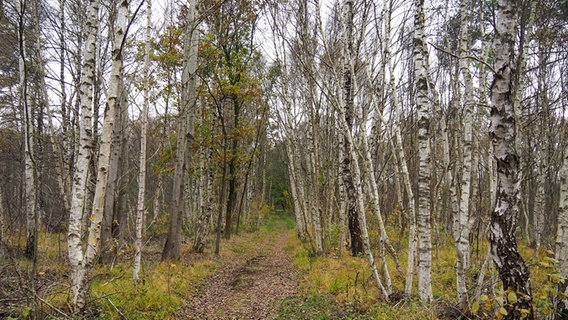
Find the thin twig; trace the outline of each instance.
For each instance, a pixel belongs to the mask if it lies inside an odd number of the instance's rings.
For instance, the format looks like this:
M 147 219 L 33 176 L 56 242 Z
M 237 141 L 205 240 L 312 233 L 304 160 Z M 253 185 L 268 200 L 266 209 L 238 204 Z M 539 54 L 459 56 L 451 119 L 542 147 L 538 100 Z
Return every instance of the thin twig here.
M 108 297 L 106 298 L 109 303 L 113 306 L 116 311 L 120 314 L 122 320 L 123 319 L 127 319 L 125 315 L 119 310 L 111 300 Z
M 492 66 L 487 63 L 487 62 L 476 57 L 467 55 L 465 56 L 458 56 L 458 55 L 447 50 L 439 47 L 430 42 L 428 43 L 437 50 L 438 50 L 458 59 L 471 59 L 483 64 L 489 68 L 493 73 L 497 73 L 496 72 Z
M 56 307 L 40 297 L 37 293 L 34 293 L 35 297 L 43 303 L 61 315 L 66 318 L 71 319 L 72 317 L 68 315 L 61 310 Z

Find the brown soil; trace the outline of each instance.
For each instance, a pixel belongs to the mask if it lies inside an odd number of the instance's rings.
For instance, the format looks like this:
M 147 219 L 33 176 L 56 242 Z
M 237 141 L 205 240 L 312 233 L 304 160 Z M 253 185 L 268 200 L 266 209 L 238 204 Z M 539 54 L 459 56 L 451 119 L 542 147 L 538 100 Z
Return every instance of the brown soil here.
M 184 316 L 190 319 L 267 319 L 273 315 L 275 300 L 284 298 L 295 294 L 297 289 L 297 272 L 284 248 L 289 232 L 284 232 L 275 238 L 265 241 L 273 243 L 263 243 L 264 248 L 247 253 L 232 254 L 223 257 L 224 265 L 221 270 L 209 279 L 188 301 L 184 309 Z

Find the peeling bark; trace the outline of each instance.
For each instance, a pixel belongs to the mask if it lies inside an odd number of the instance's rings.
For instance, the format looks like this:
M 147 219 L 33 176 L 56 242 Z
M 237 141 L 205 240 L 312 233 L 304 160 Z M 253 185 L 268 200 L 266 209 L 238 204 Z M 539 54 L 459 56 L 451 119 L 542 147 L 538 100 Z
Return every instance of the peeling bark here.
M 517 2 L 510 0 L 500 0 L 497 7 L 496 26 L 496 35 L 494 40 L 495 60 L 494 70 L 496 71 L 491 89 L 492 98 L 490 135 L 492 140 L 494 155 L 497 165 L 497 189 L 495 206 L 492 213 L 488 236 L 494 261 L 505 290 L 513 290 L 517 295 L 519 300 L 515 303 L 510 303 L 505 305 L 508 315 L 503 319 L 519 319 L 524 311 L 529 313 L 527 319 L 534 319 L 529 271 L 519 252 L 516 241 L 515 233 L 519 211 L 520 195 L 520 160 L 516 150 L 516 121 L 513 98 L 513 93 L 516 89 L 513 82 L 516 75 L 516 58 L 514 48 L 516 35 L 516 16 Z

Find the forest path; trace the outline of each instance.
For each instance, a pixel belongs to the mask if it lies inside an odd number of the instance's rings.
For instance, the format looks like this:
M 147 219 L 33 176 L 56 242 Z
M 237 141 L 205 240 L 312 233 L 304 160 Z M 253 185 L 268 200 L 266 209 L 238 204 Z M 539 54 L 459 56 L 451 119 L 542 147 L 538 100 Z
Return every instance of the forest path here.
M 231 248 L 222 253 L 223 267 L 204 283 L 193 296 L 189 297 L 185 309 L 184 316 L 190 319 L 266 319 L 272 316 L 275 300 L 291 296 L 297 292 L 297 269 L 293 266 L 290 256 L 285 250 L 286 241 L 292 232 L 286 228 L 281 220 L 277 220 L 275 224 L 275 230 L 270 232 L 262 232 L 242 237 L 233 237 L 227 247 Z

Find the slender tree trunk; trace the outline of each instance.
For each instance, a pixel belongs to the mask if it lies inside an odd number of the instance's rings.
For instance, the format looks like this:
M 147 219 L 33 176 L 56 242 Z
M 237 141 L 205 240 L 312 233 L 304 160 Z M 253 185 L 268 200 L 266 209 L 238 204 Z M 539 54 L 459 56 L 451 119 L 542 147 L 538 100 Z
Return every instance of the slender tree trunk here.
M 362 128 L 358 132 L 360 143 L 362 148 L 361 152 L 363 155 L 362 159 L 363 165 L 362 176 L 366 178 L 366 182 L 369 187 L 370 199 L 372 209 L 379 224 L 379 236 L 380 244 L 379 251 L 385 282 L 385 288 L 388 295 L 392 294 L 392 282 L 388 268 L 385 249 L 386 251 L 388 249 L 393 256 L 396 266 L 400 269 L 400 265 L 395 251 L 390 242 L 385 228 L 383 219 L 380 208 L 379 197 L 379 192 L 374 170 L 366 132 Z M 362 119 L 362 123 L 366 123 L 367 119 L 363 114 L 361 106 L 357 106 L 358 119 Z
M 83 225 L 82 221 L 86 198 L 88 172 L 92 149 L 92 132 L 91 128 L 92 116 L 93 90 L 95 66 L 95 57 L 96 41 L 99 24 L 98 20 L 99 0 L 91 0 L 87 8 L 86 35 L 85 46 L 83 50 L 83 61 L 81 79 L 79 91 L 80 109 L 80 128 L 77 159 L 74 172 L 72 199 L 68 230 L 68 250 L 71 269 L 71 276 L 72 284 L 70 290 L 70 302 L 75 312 L 81 311 L 84 307 L 86 302 L 79 294 L 83 282 L 85 264 L 82 243 Z
M 143 108 L 141 116 L 141 122 L 139 168 L 139 173 L 138 182 L 139 186 L 137 203 L 136 224 L 135 223 L 136 233 L 134 246 L 135 258 L 134 256 L 133 279 L 134 283 L 137 284 L 139 280 L 139 275 L 141 267 L 141 256 L 143 232 L 144 226 L 145 208 L 144 204 L 146 183 L 146 151 L 148 123 L 148 112 L 150 100 L 150 66 L 151 24 L 152 4 L 151 0 L 147 0 L 147 12 L 145 48 L 144 65 L 144 81 L 143 96 L 144 94 Z
M 196 226 L 195 237 L 193 248 L 196 252 L 200 253 L 204 252 L 207 240 L 210 230 L 210 221 L 212 216 L 214 199 L 213 200 L 214 192 L 213 194 L 214 173 L 211 166 L 211 162 L 213 155 L 213 151 L 212 147 L 202 147 L 202 153 L 200 159 L 200 183 L 199 187 L 202 192 L 202 199 L 200 199 L 199 215 Z
M 288 158 L 288 168 L 290 180 L 290 185 L 292 196 L 292 198 L 298 231 L 298 235 L 301 240 L 307 240 L 307 233 L 306 228 L 307 228 L 304 217 L 304 213 L 302 204 L 303 202 L 303 197 L 298 185 L 298 180 L 297 167 L 295 159 L 296 158 L 294 150 L 293 142 L 290 140 L 294 139 L 293 136 L 288 136 L 291 132 L 287 133 L 288 139 L 285 143 L 286 151 Z
M 240 139 L 236 133 L 240 126 L 241 108 L 241 104 L 240 100 L 236 94 L 234 94 L 231 99 L 233 110 L 232 116 L 234 120 L 232 130 L 230 156 L 228 167 L 228 175 L 229 179 L 228 184 L 229 188 L 228 191 L 225 215 L 225 225 L 224 236 L 226 239 L 230 239 L 232 225 L 233 223 L 233 215 L 237 201 L 237 176 L 239 156 L 238 148 Z
M 100 141 L 99 155 L 97 163 L 97 177 L 92 211 L 89 216 L 91 221 L 84 259 L 79 260 L 77 271 L 72 273 L 72 291 L 71 304 L 74 312 L 81 312 L 86 306 L 91 274 L 100 251 L 101 230 L 108 177 L 111 143 L 114 120 L 118 103 L 122 81 L 122 73 L 123 63 L 122 56 L 123 46 L 126 40 L 129 0 L 124 0 L 119 4 L 115 27 L 115 37 L 112 50 L 112 61 L 104 120 Z M 82 249 L 79 241 L 79 254 L 73 250 L 74 258 L 82 255 Z M 88 12 L 96 14 L 96 9 Z
M 339 233 L 340 231 L 339 247 L 338 247 L 340 254 L 346 248 L 346 244 L 348 239 L 348 229 L 346 225 L 347 215 L 347 196 L 346 189 L 344 181 L 342 177 L 342 167 L 341 162 L 344 157 L 343 147 L 341 146 L 337 149 L 339 149 L 339 159 L 340 163 L 336 170 L 339 177 L 338 182 L 339 210 L 338 215 Z
M 410 296 L 412 291 L 416 252 L 418 244 L 417 242 L 416 213 L 414 192 L 411 183 L 406 157 L 404 150 L 401 130 L 402 114 L 396 89 L 396 75 L 391 57 L 390 45 L 390 34 L 391 28 L 390 23 L 392 10 L 389 7 L 386 11 L 388 14 L 385 20 L 385 35 L 386 39 L 385 50 L 385 57 L 389 71 L 390 77 L 389 82 L 391 87 L 392 93 L 393 115 L 395 123 L 394 127 L 396 144 L 390 142 L 395 153 L 400 173 L 401 173 L 406 194 L 408 199 L 406 212 L 409 219 L 409 246 L 407 258 L 407 267 L 404 292 L 406 296 Z M 385 120 L 380 114 L 380 118 L 383 124 L 387 125 Z M 403 202 L 402 196 L 399 202 Z
M 122 110 L 125 104 L 118 102 L 119 106 L 114 117 L 115 121 L 114 121 L 112 138 L 108 179 L 108 185 L 106 190 L 104 210 L 104 215 L 102 223 L 101 240 L 101 260 L 108 263 L 112 258 L 113 246 L 116 250 L 116 246 L 113 242 L 112 237 L 113 233 L 112 231 L 114 223 L 115 214 L 118 209 L 116 204 L 119 197 L 117 195 L 119 187 L 119 176 L 121 156 L 121 143 L 124 132 L 121 119 L 124 115 Z
M 454 225 L 454 238 L 457 256 L 456 271 L 456 277 L 458 300 L 459 307 L 464 312 L 468 310 L 468 294 L 466 280 L 466 272 L 469 265 L 469 251 L 470 219 L 469 214 L 472 162 L 473 109 L 475 103 L 473 93 L 473 82 L 468 59 L 460 59 L 460 68 L 464 83 L 463 130 L 463 157 L 461 181 L 459 207 Z M 460 9 L 460 19 L 461 23 L 460 32 L 460 55 L 466 55 L 469 49 L 469 19 L 467 16 L 470 5 L 469 0 L 461 0 Z
M 4 192 L 1 187 L 0 190 L 0 257 L 3 257 L 5 250 L 4 244 L 6 239 L 5 235 L 6 225 L 6 212 L 4 204 Z
M 342 146 L 344 158 L 341 161 L 343 178 L 348 200 L 348 223 L 350 235 L 350 240 L 351 252 L 353 256 L 363 253 L 363 245 L 362 232 L 358 216 L 366 212 L 358 213 L 356 189 L 353 173 L 354 167 L 352 156 L 350 150 L 354 147 L 351 145 L 352 141 L 344 133 Z M 340 121 L 346 121 L 347 127 L 343 129 L 352 132 L 353 122 L 354 103 L 353 74 L 350 58 L 351 53 L 353 50 L 353 1 L 348 0 L 343 2 L 344 16 L 343 26 L 344 30 L 343 39 L 344 52 L 342 89 L 343 93 L 344 114 L 345 119 L 340 119 Z
M 426 50 L 424 16 L 424 0 L 416 0 L 416 6 L 414 40 L 414 70 L 416 79 L 417 91 L 417 96 L 416 100 L 418 112 L 418 145 L 419 159 L 418 182 L 418 208 L 417 221 L 419 240 L 418 281 L 418 290 L 421 301 L 431 302 L 433 298 L 432 293 L 431 277 L 432 257 L 430 210 L 430 156 L 429 133 L 430 119 L 429 100 L 428 96 L 429 90 L 427 72 L 427 64 L 428 54 Z
M 223 154 L 222 165 L 223 165 L 222 172 L 221 181 L 221 185 L 219 193 L 218 212 L 216 227 L 216 235 L 215 248 L 214 252 L 217 257 L 220 253 L 220 246 L 222 229 L 223 215 L 223 208 L 227 208 L 225 207 L 226 181 L 227 170 L 226 166 L 227 154 L 227 148 L 224 144 L 222 154 Z M 226 142 L 226 139 L 223 140 Z
M 513 92 L 519 88 L 514 88 L 513 80 L 517 73 L 514 52 L 514 45 L 517 34 L 516 27 L 516 12 L 518 4 L 511 0 L 498 0 L 496 23 L 496 35 L 494 41 L 494 68 L 496 72 L 491 89 L 492 96 L 490 133 L 493 145 L 494 154 L 497 164 L 497 189 L 496 202 L 491 217 L 488 236 L 494 261 L 505 290 L 515 292 L 518 298 L 517 302 L 505 304 L 507 314 L 503 319 L 519 319 L 523 314 L 528 319 L 534 319 L 529 271 L 518 250 L 515 236 L 516 224 L 519 211 L 520 189 L 520 160 L 516 150 L 516 121 L 513 98 Z
M 26 241 L 25 256 L 29 259 L 35 259 L 37 248 L 37 232 L 36 217 L 37 213 L 36 202 L 36 181 L 35 176 L 36 167 L 34 157 L 34 138 L 33 111 L 32 100 L 29 96 L 26 59 L 27 61 L 25 30 L 24 22 L 27 8 L 27 4 L 26 0 L 18 0 L 18 37 L 19 47 L 18 56 L 19 78 L 19 97 L 20 107 L 23 112 L 24 142 L 24 199 L 26 218 Z
M 182 190 L 185 168 L 186 150 L 190 153 L 193 145 L 193 134 L 194 110 L 196 102 L 196 78 L 197 56 L 196 35 L 197 37 L 197 14 L 196 1 L 193 0 L 188 3 L 188 10 L 186 14 L 186 22 L 184 38 L 184 62 L 182 78 L 182 102 L 178 132 L 177 150 L 175 170 L 174 175 L 173 198 L 173 205 L 170 217 L 168 234 L 162 255 L 162 260 L 178 260 L 180 256 L 181 244 L 181 229 L 184 205 L 183 200 Z
M 564 279 L 568 278 L 568 144 L 566 144 L 564 148 L 563 159 L 560 171 L 560 175 L 561 179 L 560 184 L 560 196 L 558 210 L 558 214 L 557 231 L 555 247 L 555 256 L 558 261 L 558 271 Z M 558 297 L 555 299 L 556 305 L 556 310 L 559 312 L 566 309 L 568 306 L 568 299 L 562 299 Z M 557 291 L 568 295 L 568 281 L 564 281 L 563 283 L 557 283 Z
M 369 236 L 367 226 L 361 173 L 359 167 L 358 156 L 353 142 L 351 121 L 353 116 L 354 108 L 354 93 L 353 28 L 354 4 L 352 0 L 343 0 L 342 41 L 343 48 L 342 55 L 342 85 L 338 107 L 338 113 L 340 128 L 343 133 L 346 155 L 345 159 L 343 160 L 345 165 L 349 170 L 346 175 L 349 179 L 345 179 L 351 181 L 352 185 L 347 184 L 348 194 L 350 191 L 354 198 L 353 208 L 353 212 L 357 213 L 357 225 L 359 228 L 357 236 L 361 237 L 361 248 L 367 257 L 376 283 L 387 302 L 389 298 L 389 293 L 383 285 L 379 275 L 371 249 Z M 350 217 L 350 227 L 353 227 L 352 217 Z

